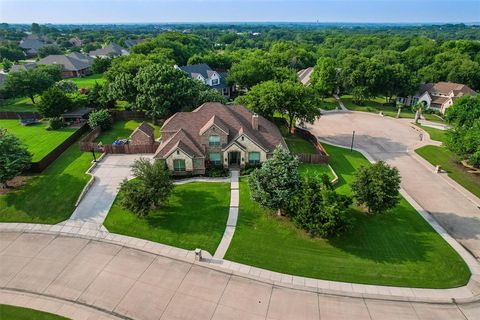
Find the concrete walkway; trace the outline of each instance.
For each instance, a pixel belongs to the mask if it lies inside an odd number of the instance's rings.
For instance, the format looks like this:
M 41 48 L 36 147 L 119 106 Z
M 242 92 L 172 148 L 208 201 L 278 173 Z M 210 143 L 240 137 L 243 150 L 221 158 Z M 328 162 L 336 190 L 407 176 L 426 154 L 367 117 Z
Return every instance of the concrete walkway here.
M 352 139 L 352 131 L 355 130 L 355 147 L 365 151 L 375 160 L 383 160 L 399 169 L 402 179 L 402 188 L 424 209 L 438 221 L 443 228 L 477 258 L 480 258 L 480 200 L 445 175 L 434 173 L 434 167 L 421 161 L 413 150 L 431 142 L 427 136 L 420 142 L 419 133 L 411 127 L 411 120 L 389 118 L 367 113 L 355 112 L 347 113 L 332 113 L 326 114 L 312 125 L 308 127 L 316 136 L 327 142 L 349 147 Z
M 214 259 L 223 259 L 228 249 L 234 234 L 237 222 L 239 209 L 239 170 L 230 170 L 231 180 L 231 188 L 230 203 L 229 214 L 225 231 L 223 235 L 220 243 L 214 255 Z
M 70 219 L 59 224 L 67 228 L 75 227 L 87 229 L 98 230 L 104 229 L 102 225 L 116 197 L 120 183 L 126 178 L 131 178 L 131 166 L 135 160 L 141 157 L 151 158 L 152 155 L 123 154 L 106 155 L 97 164 L 91 173 L 95 179 L 92 185 L 73 213 Z
M 26 306 L 52 312 L 56 312 L 74 304 L 74 308 L 93 308 L 99 315 L 90 319 L 115 318 L 146 320 L 155 319 L 203 319 L 226 320 L 230 319 L 297 320 L 311 319 L 334 320 L 340 319 L 373 320 L 405 319 L 426 320 L 479 320 L 480 304 L 477 300 L 470 302 L 452 301 L 423 303 L 405 300 L 384 299 L 379 295 L 359 294 L 355 297 L 342 297 L 318 288 L 308 288 L 285 282 L 246 277 L 241 272 L 219 270 L 194 262 L 193 256 L 170 258 L 156 252 L 153 246 L 145 246 L 141 250 L 114 243 L 83 238 L 34 233 L 0 232 L 0 302 Z M 4 297 L 13 292 L 28 295 L 31 299 L 20 297 Z M 81 315 L 69 314 L 74 319 L 87 319 Z M 55 302 L 61 300 L 62 307 L 58 310 Z
M 340 110 L 345 111 L 350 111 L 350 110 L 346 108 L 343 102 L 337 94 L 334 94 L 333 96 L 337 102 L 340 108 Z

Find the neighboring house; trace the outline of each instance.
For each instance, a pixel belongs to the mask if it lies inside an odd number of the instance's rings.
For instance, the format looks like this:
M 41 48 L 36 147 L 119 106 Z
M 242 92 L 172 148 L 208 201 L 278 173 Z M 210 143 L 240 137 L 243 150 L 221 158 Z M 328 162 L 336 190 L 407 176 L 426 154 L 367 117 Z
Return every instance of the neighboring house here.
M 128 39 L 126 40 L 125 41 L 125 45 L 128 49 L 129 48 L 144 41 L 144 39 Z
M 297 74 L 298 78 L 301 83 L 305 85 L 309 85 L 310 83 L 310 78 L 312 73 L 314 69 L 314 67 L 308 67 L 308 68 L 298 71 Z
M 120 56 L 129 55 L 129 54 L 128 50 L 114 43 L 112 43 L 100 49 L 94 50 L 89 52 L 89 56 L 96 58 L 96 57 L 103 58 L 115 57 Z
M 68 42 L 74 46 L 75 46 L 79 47 L 83 45 L 83 41 L 79 38 L 78 37 L 74 37 L 68 40 Z
M 155 140 L 154 139 L 154 128 L 147 123 L 146 122 L 142 122 L 140 126 L 136 128 L 130 136 L 130 145 L 147 145 L 154 144 Z
M 9 72 L 11 73 L 21 71 L 27 71 L 36 68 L 37 64 L 35 63 L 28 63 L 24 64 L 15 64 L 11 67 Z
M 208 165 L 224 167 L 243 167 L 247 165 L 257 165 L 265 161 L 279 145 L 287 150 L 287 146 L 277 127 L 271 122 L 240 105 L 226 106 L 220 103 L 208 102 L 191 112 L 178 112 L 165 121 L 161 129 L 162 135 L 162 141 L 153 158 L 165 160 L 168 168 L 178 175 L 187 174 L 204 174 Z
M 229 86 L 227 83 L 227 73 L 225 72 L 216 71 L 211 68 L 206 64 L 202 63 L 203 64 L 198 64 L 183 66 L 180 67 L 175 64 L 175 68 L 181 70 L 185 72 L 193 79 L 198 80 L 211 87 L 219 91 L 223 95 L 229 98 L 235 90 L 235 86 Z
M 37 62 L 38 65 L 63 65 L 63 72 L 62 76 L 65 78 L 74 77 L 78 77 L 86 75 L 90 73 L 91 66 L 94 59 L 82 53 L 74 52 L 67 55 L 50 55 L 42 59 Z
M 24 52 L 26 55 L 31 57 L 36 55 L 38 54 L 38 50 L 46 45 L 42 40 L 35 38 L 26 38 L 22 40 L 21 39 L 19 46 Z
M 412 106 L 422 102 L 426 108 L 438 111 L 444 114 L 447 108 L 451 106 L 457 98 L 467 95 L 476 95 L 476 92 L 466 85 L 449 82 L 440 82 L 436 83 L 432 83 L 422 84 L 417 92 L 414 96 L 404 97 L 398 97 L 396 102 L 402 103 L 408 106 Z

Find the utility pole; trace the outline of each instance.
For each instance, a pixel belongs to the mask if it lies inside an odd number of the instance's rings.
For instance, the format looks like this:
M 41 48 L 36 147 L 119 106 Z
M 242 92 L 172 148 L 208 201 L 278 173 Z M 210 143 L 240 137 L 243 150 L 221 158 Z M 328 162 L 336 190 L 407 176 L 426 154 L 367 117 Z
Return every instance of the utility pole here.
M 350 151 L 353 151 L 353 147 L 355 135 L 355 129 L 352 134 L 351 147 Z

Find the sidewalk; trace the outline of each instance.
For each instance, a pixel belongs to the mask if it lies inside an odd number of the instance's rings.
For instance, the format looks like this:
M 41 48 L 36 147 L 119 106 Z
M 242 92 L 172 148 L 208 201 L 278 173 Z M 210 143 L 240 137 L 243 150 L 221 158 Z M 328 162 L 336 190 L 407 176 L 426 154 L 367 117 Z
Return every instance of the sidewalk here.
M 230 205 L 229 214 L 227 222 L 226 228 L 221 241 L 214 255 L 214 259 L 223 259 L 228 249 L 234 234 L 237 222 L 238 215 L 239 209 L 239 170 L 231 170 L 231 186 Z

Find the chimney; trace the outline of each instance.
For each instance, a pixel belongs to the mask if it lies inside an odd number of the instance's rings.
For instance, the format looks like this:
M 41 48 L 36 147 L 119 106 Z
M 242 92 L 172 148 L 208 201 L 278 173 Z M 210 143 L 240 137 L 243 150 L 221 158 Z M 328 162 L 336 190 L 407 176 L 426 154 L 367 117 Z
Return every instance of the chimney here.
M 258 130 L 259 124 L 259 119 L 258 115 L 254 113 L 253 115 L 252 113 L 252 127 L 254 130 Z

